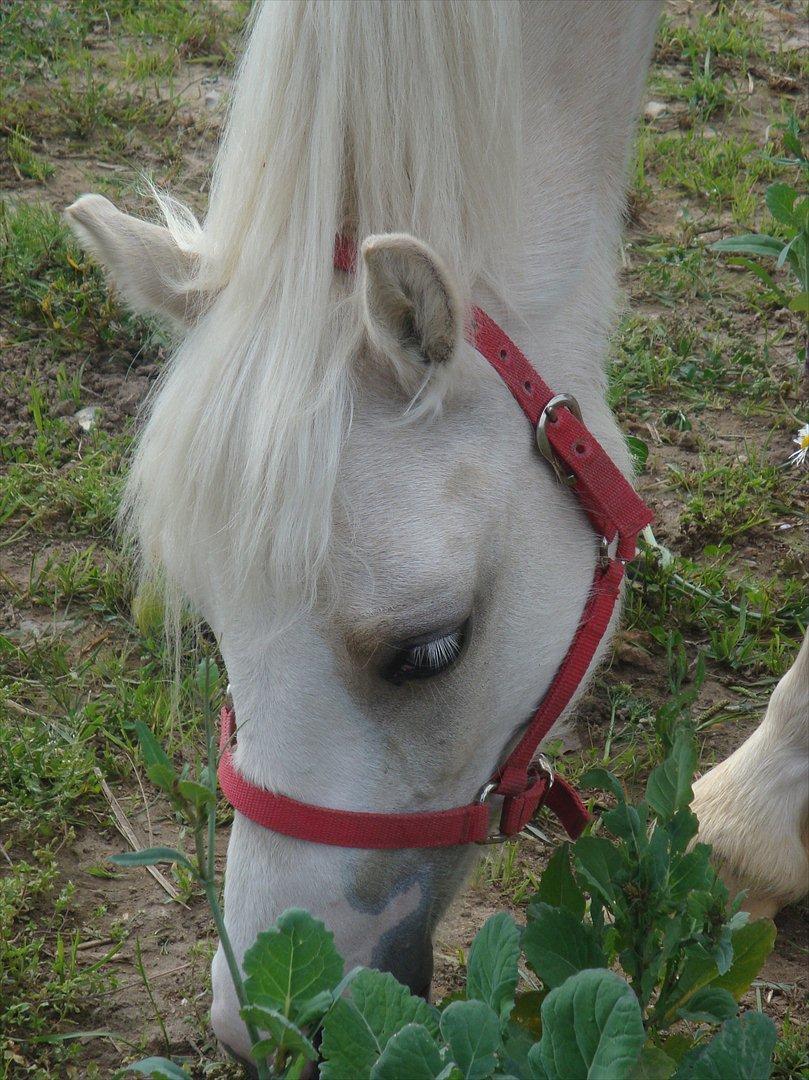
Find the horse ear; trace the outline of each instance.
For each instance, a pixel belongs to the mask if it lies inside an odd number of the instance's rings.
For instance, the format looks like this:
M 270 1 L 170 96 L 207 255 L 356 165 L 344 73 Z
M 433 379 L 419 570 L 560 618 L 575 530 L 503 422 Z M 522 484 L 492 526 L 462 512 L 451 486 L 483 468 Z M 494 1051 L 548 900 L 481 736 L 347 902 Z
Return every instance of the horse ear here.
M 70 227 L 82 247 L 100 263 L 110 281 L 121 294 L 126 304 L 135 311 L 164 317 L 182 326 L 189 326 L 206 309 L 208 297 L 203 292 L 183 285 L 193 277 L 197 256 L 180 248 L 169 230 L 121 212 L 106 198 L 97 194 L 86 194 L 66 209 L 65 216 Z
M 437 255 L 421 242 L 406 234 L 385 234 L 368 237 L 362 245 L 364 312 L 367 332 L 372 342 L 399 365 L 403 362 L 424 372 L 426 366 L 447 364 L 458 346 L 462 328 L 459 298 L 449 272 Z

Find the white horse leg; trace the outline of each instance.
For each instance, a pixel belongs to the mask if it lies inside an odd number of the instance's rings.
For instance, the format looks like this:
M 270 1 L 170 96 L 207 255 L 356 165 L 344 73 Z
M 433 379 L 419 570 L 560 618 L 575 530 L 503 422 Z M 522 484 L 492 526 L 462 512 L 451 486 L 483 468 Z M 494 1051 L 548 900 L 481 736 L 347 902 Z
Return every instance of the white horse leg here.
M 700 822 L 698 840 L 713 845 L 714 863 L 732 896 L 744 888 L 748 892 L 743 907 L 757 917 L 772 917 L 782 906 L 796 901 L 809 891 L 809 632 L 794 663 L 776 687 L 763 720 L 756 731 L 734 753 L 695 783 L 692 807 Z

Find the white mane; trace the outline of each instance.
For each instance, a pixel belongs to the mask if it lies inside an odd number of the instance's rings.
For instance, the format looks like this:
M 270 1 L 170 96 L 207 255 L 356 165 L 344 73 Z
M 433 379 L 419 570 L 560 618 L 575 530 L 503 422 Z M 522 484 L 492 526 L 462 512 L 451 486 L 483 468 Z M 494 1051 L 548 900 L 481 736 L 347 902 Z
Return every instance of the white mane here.
M 181 247 L 197 256 L 197 274 L 187 287 L 208 290 L 215 300 L 172 357 L 158 389 L 129 474 L 123 514 L 147 574 L 156 573 L 194 605 L 202 582 L 218 581 L 229 590 L 254 589 L 264 581 L 276 602 L 311 600 L 326 557 L 338 463 L 351 413 L 351 360 L 362 344 L 358 305 L 345 300 L 345 285 L 336 285 L 331 255 L 335 233 L 411 232 L 440 251 L 466 295 L 475 279 L 487 280 L 498 292 L 510 235 L 517 225 L 518 149 L 520 142 L 519 7 L 478 0 L 423 0 L 415 4 L 363 0 L 279 0 L 254 5 L 250 41 L 238 74 L 228 124 L 216 160 L 208 213 L 202 228 L 175 200 L 158 198 L 168 225 Z

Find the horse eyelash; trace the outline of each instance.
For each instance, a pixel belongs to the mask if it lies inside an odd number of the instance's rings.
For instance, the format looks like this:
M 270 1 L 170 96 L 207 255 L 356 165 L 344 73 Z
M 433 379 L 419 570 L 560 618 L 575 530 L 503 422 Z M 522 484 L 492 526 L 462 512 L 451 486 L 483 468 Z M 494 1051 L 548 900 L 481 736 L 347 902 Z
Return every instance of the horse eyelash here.
M 439 670 L 447 666 L 459 656 L 461 650 L 462 634 L 459 630 L 440 638 L 414 645 L 408 651 L 408 661 L 415 666 L 424 669 Z

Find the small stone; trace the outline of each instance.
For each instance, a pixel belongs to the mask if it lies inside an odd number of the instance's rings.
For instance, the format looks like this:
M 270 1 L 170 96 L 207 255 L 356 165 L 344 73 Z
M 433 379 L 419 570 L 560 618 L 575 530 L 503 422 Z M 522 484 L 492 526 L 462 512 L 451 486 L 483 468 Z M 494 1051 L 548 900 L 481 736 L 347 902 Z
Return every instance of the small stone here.
M 665 103 L 653 100 L 648 102 L 644 110 L 645 119 L 654 120 L 667 111 L 669 107 Z
M 97 426 L 98 418 L 101 412 L 100 406 L 86 406 L 75 413 L 73 418 L 81 429 L 87 433 Z
M 205 105 L 211 108 L 215 107 L 218 104 L 220 96 L 218 92 L 214 90 L 210 90 L 205 94 L 204 101 Z

